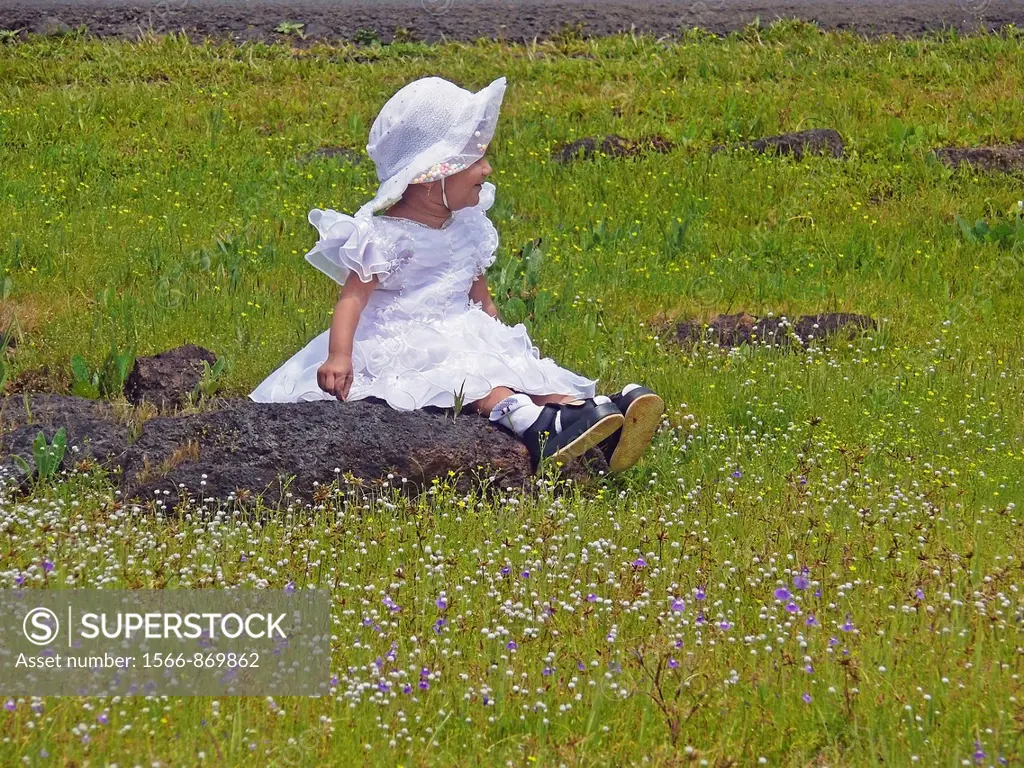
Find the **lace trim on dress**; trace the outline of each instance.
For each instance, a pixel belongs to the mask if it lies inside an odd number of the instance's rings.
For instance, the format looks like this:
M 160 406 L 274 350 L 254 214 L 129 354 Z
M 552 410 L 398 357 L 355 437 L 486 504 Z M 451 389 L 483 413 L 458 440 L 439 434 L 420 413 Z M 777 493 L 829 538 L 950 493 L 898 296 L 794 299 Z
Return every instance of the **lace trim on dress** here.
M 447 229 L 451 226 L 455 219 L 454 212 L 444 223 L 441 227 L 433 227 L 418 221 L 404 217 L 400 217 L 384 215 L 380 215 L 373 217 L 398 222 L 408 222 L 426 229 L 438 231 Z

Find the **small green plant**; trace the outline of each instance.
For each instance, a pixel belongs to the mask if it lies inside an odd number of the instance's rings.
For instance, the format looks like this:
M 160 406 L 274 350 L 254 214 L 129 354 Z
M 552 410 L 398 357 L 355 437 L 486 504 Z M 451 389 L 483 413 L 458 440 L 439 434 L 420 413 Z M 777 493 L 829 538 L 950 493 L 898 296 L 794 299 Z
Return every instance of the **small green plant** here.
M 404 27 L 397 27 L 394 31 L 392 43 L 406 43 L 414 41 L 414 36 L 408 28 Z
M 532 321 L 547 312 L 551 305 L 552 297 L 548 291 L 538 288 L 540 272 L 544 256 L 538 239 L 527 243 L 521 251 L 519 257 L 514 257 L 508 260 L 499 271 L 494 284 L 494 290 L 499 311 L 504 321 L 512 326 L 521 322 L 527 326 L 528 330 L 532 330 Z
M 370 45 L 379 44 L 380 40 L 376 30 L 359 28 L 353 36 L 353 39 L 356 43 L 364 45 Z
M 94 399 L 102 396 L 106 398 L 114 397 L 123 392 L 124 383 L 135 361 L 136 353 L 134 346 L 121 351 L 113 343 L 102 365 L 93 369 L 82 355 L 76 354 L 72 357 L 71 364 L 73 379 L 71 394 Z
M 994 243 L 1000 246 L 1013 249 L 1024 248 L 1024 206 L 1024 202 L 1018 202 L 1016 209 L 1005 219 L 990 224 L 984 220 L 980 219 L 971 224 L 968 220 L 958 214 L 955 218 L 956 222 L 965 240 L 970 244 Z
M 453 417 L 453 422 L 455 421 L 462 410 L 464 404 L 465 388 L 465 380 L 464 380 L 459 390 L 454 394 Z
M 24 30 L 20 29 L 4 29 L 0 31 L 0 44 L 12 44 L 17 43 L 20 33 Z
M 212 367 L 206 360 L 203 360 L 203 373 L 193 392 L 194 397 L 201 398 L 208 398 L 212 397 L 221 389 L 223 382 L 223 375 L 225 371 L 230 370 L 230 364 L 227 358 L 223 357 L 219 357 Z
M 275 29 L 276 32 L 286 35 L 296 35 L 304 39 L 304 23 L 300 22 L 292 22 L 286 21 L 280 23 Z
M 93 371 L 86 360 L 80 354 L 76 354 L 72 357 L 71 364 L 73 379 L 71 394 L 79 397 L 94 398 L 99 398 L 99 370 Z
M 45 482 L 55 475 L 61 465 L 66 449 L 66 429 L 62 426 L 54 435 L 52 442 L 48 442 L 45 434 L 42 430 L 38 432 L 33 444 L 33 457 L 35 462 L 36 472 L 39 481 Z M 12 457 L 18 466 L 31 477 L 33 473 L 31 465 L 21 456 L 14 454 Z

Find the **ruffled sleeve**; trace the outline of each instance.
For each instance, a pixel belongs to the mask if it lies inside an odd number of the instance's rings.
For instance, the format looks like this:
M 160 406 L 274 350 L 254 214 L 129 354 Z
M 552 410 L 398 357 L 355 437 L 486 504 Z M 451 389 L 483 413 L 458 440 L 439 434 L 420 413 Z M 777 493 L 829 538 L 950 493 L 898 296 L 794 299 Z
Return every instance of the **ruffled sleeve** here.
M 307 219 L 318 231 L 320 239 L 305 256 L 305 260 L 342 286 L 353 271 L 362 282 L 369 282 L 375 274 L 382 279 L 391 273 L 398 262 L 398 247 L 375 227 L 371 216 L 351 216 L 332 210 L 311 209 Z
M 479 197 L 478 203 L 472 208 L 474 222 L 480 231 L 475 252 L 476 266 L 476 276 L 482 275 L 494 262 L 499 241 L 497 230 L 486 213 L 494 203 L 495 195 L 495 186 L 489 182 L 484 182 Z

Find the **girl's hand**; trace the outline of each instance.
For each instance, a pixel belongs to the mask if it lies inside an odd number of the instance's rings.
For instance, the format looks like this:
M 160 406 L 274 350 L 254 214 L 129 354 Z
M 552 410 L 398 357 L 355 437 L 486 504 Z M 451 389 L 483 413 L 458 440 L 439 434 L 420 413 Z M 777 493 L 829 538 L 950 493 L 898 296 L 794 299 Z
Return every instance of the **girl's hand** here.
M 331 356 L 317 369 L 317 378 L 318 386 L 324 391 L 335 396 L 339 400 L 347 399 L 353 378 L 351 355 L 345 356 Z

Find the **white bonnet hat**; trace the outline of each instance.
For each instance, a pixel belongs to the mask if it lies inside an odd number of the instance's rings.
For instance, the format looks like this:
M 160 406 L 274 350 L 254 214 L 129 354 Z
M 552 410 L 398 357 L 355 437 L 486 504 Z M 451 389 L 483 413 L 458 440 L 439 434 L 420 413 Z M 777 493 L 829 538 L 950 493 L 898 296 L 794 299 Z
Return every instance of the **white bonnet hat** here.
M 355 216 L 368 216 L 399 201 L 408 185 L 433 181 L 458 172 L 479 159 L 493 137 L 506 85 L 506 77 L 499 77 L 475 94 L 441 77 L 424 77 L 409 83 L 394 94 L 383 107 L 372 125 L 366 151 L 375 164 L 380 184 L 374 198 L 360 207 Z

